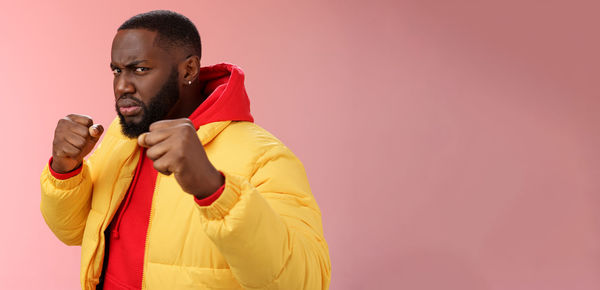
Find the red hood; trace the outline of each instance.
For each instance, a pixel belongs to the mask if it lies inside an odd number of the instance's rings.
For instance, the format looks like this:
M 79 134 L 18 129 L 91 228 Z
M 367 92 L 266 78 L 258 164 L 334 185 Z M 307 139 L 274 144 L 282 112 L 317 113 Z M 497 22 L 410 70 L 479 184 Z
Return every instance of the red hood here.
M 250 102 L 244 86 L 244 74 L 240 67 L 232 64 L 223 63 L 200 68 L 198 80 L 203 84 L 205 92 L 210 93 L 209 97 L 189 116 L 196 129 L 205 124 L 221 121 L 248 121 L 253 122 L 253 118 L 250 112 Z

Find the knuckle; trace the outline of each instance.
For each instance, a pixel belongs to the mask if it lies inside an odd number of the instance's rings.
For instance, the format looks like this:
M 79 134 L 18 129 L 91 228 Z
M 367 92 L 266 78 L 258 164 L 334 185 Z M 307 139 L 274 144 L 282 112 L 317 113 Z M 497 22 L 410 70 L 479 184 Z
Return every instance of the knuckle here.
M 81 148 L 85 146 L 87 142 L 81 138 L 76 138 L 73 142 L 76 147 Z
M 73 132 L 78 135 L 82 137 L 88 137 L 90 136 L 89 131 L 86 127 L 80 124 L 76 124 L 72 129 Z
M 160 160 L 154 160 L 153 167 L 158 171 L 160 171 L 164 169 L 164 168 L 161 161 L 160 163 Z
M 185 123 L 183 124 L 178 124 L 176 128 L 178 132 L 178 134 L 180 134 L 186 137 L 190 137 L 193 134 L 195 134 L 195 130 L 193 126 L 189 124 Z
M 151 148 L 147 150 L 146 155 L 149 159 L 155 161 L 157 156 L 156 155 L 156 151 L 151 149 L 154 149 L 152 148 Z
M 184 128 L 189 130 L 190 129 L 194 130 L 195 132 L 195 129 L 193 125 L 189 119 L 186 119 L 189 121 L 182 124 L 182 125 Z
M 163 166 L 155 166 L 155 169 L 162 174 L 167 175 L 169 175 L 168 172 L 167 168 Z
M 63 157 L 67 157 L 70 156 L 70 152 L 67 150 L 69 149 L 61 148 L 58 150 L 59 156 Z
M 68 117 L 64 117 L 64 118 L 59 119 L 57 123 L 57 129 L 61 128 L 62 127 L 67 126 L 71 121 Z
M 151 124 L 149 128 L 149 130 L 155 130 L 159 128 L 166 120 L 160 120 L 162 121 L 157 121 Z
M 73 156 L 77 154 L 77 150 L 72 148 L 66 148 L 62 150 L 65 152 L 64 153 L 69 156 Z
M 82 150 L 78 149 L 75 150 L 74 149 L 70 156 L 76 158 L 74 157 L 78 157 L 80 154 L 81 156 Z
M 70 114 L 65 117 L 69 120 L 69 121 L 77 123 L 81 125 L 89 127 L 90 126 L 93 124 L 93 121 L 91 117 L 86 115 L 76 114 Z

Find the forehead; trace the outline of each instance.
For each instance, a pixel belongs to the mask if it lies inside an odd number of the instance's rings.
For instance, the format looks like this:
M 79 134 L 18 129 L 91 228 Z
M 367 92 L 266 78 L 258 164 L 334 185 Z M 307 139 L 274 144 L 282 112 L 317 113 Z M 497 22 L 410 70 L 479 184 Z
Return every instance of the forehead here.
M 111 61 L 115 64 L 126 64 L 138 60 L 157 60 L 159 61 L 165 58 L 166 52 L 157 45 L 155 44 L 156 32 L 143 29 L 126 29 L 118 31 L 113 40 L 111 52 Z

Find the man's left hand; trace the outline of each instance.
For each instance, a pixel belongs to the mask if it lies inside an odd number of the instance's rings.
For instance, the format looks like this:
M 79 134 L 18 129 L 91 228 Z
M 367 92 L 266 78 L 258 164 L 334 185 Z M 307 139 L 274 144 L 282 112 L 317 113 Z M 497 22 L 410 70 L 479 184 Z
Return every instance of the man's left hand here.
M 203 146 L 197 135 L 196 131 L 191 121 L 186 118 L 180 119 L 158 121 L 150 125 L 149 132 L 141 134 L 138 138 L 138 145 L 148 148 L 146 153 L 148 158 L 152 160 L 154 168 L 161 173 L 167 175 L 173 174 L 181 187 L 184 191 L 191 194 L 200 199 L 209 196 L 218 190 L 224 183 L 224 178 L 219 171 L 217 171 L 208 159 Z

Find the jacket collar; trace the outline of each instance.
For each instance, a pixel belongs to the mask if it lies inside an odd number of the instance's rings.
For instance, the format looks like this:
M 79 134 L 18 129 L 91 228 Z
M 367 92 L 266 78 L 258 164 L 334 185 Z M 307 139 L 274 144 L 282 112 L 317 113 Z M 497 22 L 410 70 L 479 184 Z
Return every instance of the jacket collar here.
M 223 130 L 233 121 L 221 121 L 219 122 L 215 122 L 203 125 L 197 130 L 197 133 L 199 138 L 204 146 L 209 143 Z

